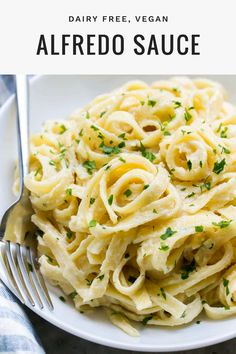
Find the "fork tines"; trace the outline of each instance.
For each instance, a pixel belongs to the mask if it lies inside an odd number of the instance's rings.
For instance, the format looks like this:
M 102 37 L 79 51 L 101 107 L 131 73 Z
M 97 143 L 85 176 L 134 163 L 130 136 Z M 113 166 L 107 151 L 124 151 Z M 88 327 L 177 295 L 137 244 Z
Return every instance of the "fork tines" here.
M 7 271 L 8 279 L 12 288 L 16 291 L 16 295 L 20 299 L 22 303 L 26 304 L 27 302 L 31 304 L 31 306 L 38 306 L 41 310 L 46 306 L 49 310 L 53 310 L 53 305 L 52 303 L 42 276 L 39 269 L 34 252 L 31 248 L 21 245 L 17 243 L 16 244 L 9 241 L 4 241 L 4 244 L 1 249 L 2 253 L 2 260 Z

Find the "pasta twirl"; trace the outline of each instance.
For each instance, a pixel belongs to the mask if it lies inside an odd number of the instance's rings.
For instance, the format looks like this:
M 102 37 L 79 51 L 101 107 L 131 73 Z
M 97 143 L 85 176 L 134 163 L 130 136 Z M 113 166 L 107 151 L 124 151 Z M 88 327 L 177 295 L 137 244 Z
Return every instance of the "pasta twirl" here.
M 150 86 L 142 82 L 130 82 L 114 92 L 98 97 L 82 109 L 74 113 L 68 120 L 46 122 L 42 133 L 33 135 L 31 139 L 30 171 L 25 183 L 29 190 L 34 213 L 31 220 L 41 231 L 41 236 L 37 238 L 42 273 L 54 284 L 58 285 L 73 298 L 77 309 L 83 310 L 89 307 L 104 307 L 112 322 L 131 335 L 138 335 L 132 321 L 159 326 L 176 326 L 190 322 L 204 310 L 209 317 L 216 319 L 236 314 L 236 143 L 236 108 L 226 101 L 225 91 L 219 84 L 203 79 L 174 78 L 167 81 L 159 81 Z M 18 241 L 22 241 L 23 237 L 18 231 L 16 235 Z

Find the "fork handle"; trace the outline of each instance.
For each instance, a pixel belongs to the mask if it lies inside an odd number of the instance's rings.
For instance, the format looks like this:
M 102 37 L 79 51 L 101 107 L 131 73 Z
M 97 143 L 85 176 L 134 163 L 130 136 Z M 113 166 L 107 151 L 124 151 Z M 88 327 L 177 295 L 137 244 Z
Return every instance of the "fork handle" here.
M 26 75 L 16 75 L 15 79 L 16 85 L 16 99 L 17 111 L 16 115 L 17 125 L 18 149 L 19 168 L 20 182 L 20 197 L 23 193 L 24 189 L 24 181 L 25 177 L 28 173 L 29 169 L 29 99 L 28 80 Z

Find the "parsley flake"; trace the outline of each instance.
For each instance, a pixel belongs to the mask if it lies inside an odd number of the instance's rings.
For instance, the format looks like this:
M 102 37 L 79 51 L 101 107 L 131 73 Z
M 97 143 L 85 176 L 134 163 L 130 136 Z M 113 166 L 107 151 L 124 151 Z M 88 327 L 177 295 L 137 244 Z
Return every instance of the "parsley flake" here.
M 108 204 L 111 206 L 113 202 L 113 195 L 110 195 L 108 199 Z
M 219 162 L 215 162 L 213 170 L 214 173 L 218 174 L 222 172 L 223 171 L 226 164 L 225 158 L 223 159 Z
M 89 127 L 95 131 L 98 131 L 100 129 L 96 127 L 97 126 L 92 125 Z
M 187 161 L 187 165 L 189 172 L 192 168 L 192 164 L 191 160 L 189 160 Z
M 132 194 L 132 191 L 129 189 L 127 189 L 124 193 L 125 196 L 128 197 Z
M 229 284 L 229 280 L 225 278 L 223 278 L 223 285 L 225 288 L 226 292 L 226 296 L 228 296 L 230 293 L 228 285 Z
M 204 229 L 202 225 L 198 226 L 195 226 L 195 231 L 198 232 L 203 232 Z
M 96 165 L 95 161 L 90 161 L 88 160 L 83 163 L 83 167 L 86 169 L 88 174 L 91 175 L 92 175 L 93 171 L 94 170 L 96 169 Z
M 174 235 L 177 231 L 173 231 L 170 227 L 168 227 L 165 232 L 165 233 L 160 236 L 161 239 L 164 240 L 165 240 L 170 237 Z
M 219 227 L 221 229 L 228 227 L 232 221 L 233 220 L 223 220 L 217 223 L 215 222 L 212 222 L 213 225 Z
M 150 161 L 153 162 L 156 158 L 156 156 L 151 152 L 146 150 L 146 149 L 142 143 L 141 141 L 140 144 L 140 149 L 142 156 L 146 158 Z
M 69 296 L 71 299 L 74 299 L 77 294 L 77 293 L 78 292 L 74 291 L 70 293 Z
M 159 246 L 159 250 L 164 251 L 165 251 L 169 250 L 169 246 L 163 243 L 162 243 L 160 247 Z
M 154 107 L 156 104 L 157 103 L 156 100 L 153 100 L 149 99 L 147 103 L 148 106 Z
M 95 200 L 95 198 L 91 197 L 90 200 L 90 205 L 94 204 Z
M 89 227 L 91 228 L 96 226 L 97 225 L 97 221 L 95 220 L 91 220 L 89 223 Z
M 189 113 L 190 109 L 194 109 L 192 108 L 194 107 L 190 107 L 189 109 L 185 108 L 184 114 L 184 118 L 186 122 L 189 122 L 192 118 L 192 116 L 190 112 Z
M 102 142 L 99 146 L 105 154 L 109 155 L 112 154 L 119 154 L 120 152 L 120 148 L 117 146 L 108 146 L 106 145 Z
M 106 112 L 107 111 L 104 111 L 100 113 L 100 118 L 104 117 L 103 116 Z
M 63 123 L 61 126 L 60 124 L 60 130 L 59 134 L 61 135 L 65 133 L 66 130 L 67 132 L 67 129 Z
M 162 296 L 166 301 L 166 294 L 164 288 L 160 288 L 160 291 Z
M 193 191 L 192 193 L 188 194 L 185 198 L 185 199 L 193 197 L 195 194 Z
M 72 188 L 67 188 L 66 191 L 66 195 L 71 196 L 72 196 Z
M 71 239 L 73 235 L 72 231 L 67 231 L 66 234 L 67 238 L 70 239 Z
M 182 106 L 182 103 L 178 101 L 173 101 L 174 105 L 175 110 L 176 109 Z

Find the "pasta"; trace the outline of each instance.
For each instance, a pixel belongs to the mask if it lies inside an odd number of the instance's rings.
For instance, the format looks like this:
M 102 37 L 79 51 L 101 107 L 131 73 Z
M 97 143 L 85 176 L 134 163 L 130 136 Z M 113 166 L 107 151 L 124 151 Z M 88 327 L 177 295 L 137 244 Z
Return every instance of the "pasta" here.
M 156 82 L 150 86 L 142 82 L 130 82 L 113 92 L 99 97 L 64 121 L 46 121 L 43 132 L 32 136 L 31 143 L 30 172 L 25 182 L 30 194 L 33 210 L 32 222 L 37 226 L 39 260 L 42 272 L 53 284 L 61 287 L 65 293 L 72 298 L 78 310 L 85 311 L 89 308 L 103 307 L 113 323 L 132 336 L 138 335 L 133 321 L 160 326 L 175 326 L 189 323 L 204 310 L 209 318 L 218 319 L 236 314 L 236 108 L 227 101 L 225 92 L 221 85 L 208 80 L 179 77 Z M 24 242 L 24 233 L 16 234 L 17 242 Z

